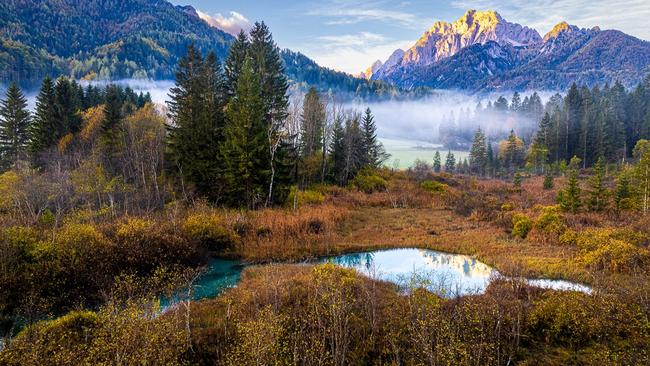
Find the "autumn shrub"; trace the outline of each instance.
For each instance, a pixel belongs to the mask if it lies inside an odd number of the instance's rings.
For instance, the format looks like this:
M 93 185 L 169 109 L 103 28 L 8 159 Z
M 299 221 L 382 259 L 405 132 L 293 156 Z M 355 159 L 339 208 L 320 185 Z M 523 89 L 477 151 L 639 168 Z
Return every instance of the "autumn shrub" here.
M 647 248 L 638 246 L 643 237 L 628 230 L 612 229 L 596 229 L 592 228 L 578 232 L 567 230 L 559 239 L 565 244 L 577 246 L 580 250 L 580 256 L 578 260 L 585 265 L 593 269 L 617 272 L 632 272 L 640 269 L 645 271 L 650 263 L 650 252 Z
M 521 214 L 514 214 L 512 220 L 513 227 L 512 230 L 512 235 L 521 239 L 525 239 L 530 231 L 533 227 L 533 222 L 528 216 Z
M 533 228 L 529 238 L 534 241 L 538 241 L 548 243 L 559 243 L 561 237 L 567 229 L 562 212 L 559 206 L 535 206 L 535 210 L 539 212 L 534 222 Z
M 171 223 L 164 221 L 155 222 L 151 220 L 140 218 L 129 218 L 116 226 L 112 232 L 117 248 L 125 267 L 140 273 L 146 273 L 160 266 L 169 266 L 195 263 L 198 255 L 197 247 L 190 238 L 184 235 L 181 231 L 174 228 Z
M 446 192 L 448 188 L 445 184 L 436 181 L 430 180 L 426 180 L 428 181 L 423 181 L 420 185 L 423 189 L 431 193 L 437 194 Z
M 195 213 L 190 215 L 185 219 L 183 227 L 184 231 L 195 241 L 209 250 L 215 252 L 233 248 L 237 240 L 237 236 L 233 229 L 228 227 L 221 216 L 215 213 Z
M 304 190 L 300 190 L 295 186 L 293 186 L 290 191 L 288 196 L 285 202 L 285 207 L 293 207 L 295 206 L 320 204 L 325 201 L 325 195 L 318 190 L 314 190 L 308 189 Z
M 386 180 L 372 170 L 368 169 L 362 171 L 351 181 L 350 185 L 355 188 L 362 192 L 369 194 L 375 192 L 380 192 L 386 190 L 388 184 Z
M 74 311 L 54 320 L 45 320 L 28 327 L 19 333 L 0 355 L 0 364 L 7 365 L 113 365 L 122 364 L 181 365 L 183 355 L 187 350 L 187 334 L 180 314 L 169 314 L 162 316 L 155 316 L 161 310 L 157 307 L 130 300 L 127 306 L 121 307 L 110 304 L 96 312 L 86 311 Z

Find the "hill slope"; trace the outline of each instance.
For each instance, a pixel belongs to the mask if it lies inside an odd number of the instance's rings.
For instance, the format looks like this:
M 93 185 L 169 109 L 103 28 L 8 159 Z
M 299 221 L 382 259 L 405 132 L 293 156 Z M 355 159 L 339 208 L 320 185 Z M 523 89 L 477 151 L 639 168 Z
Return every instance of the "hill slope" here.
M 44 76 L 68 75 L 80 79 L 119 79 L 138 78 L 159 80 L 174 78 L 174 71 L 178 61 L 186 52 L 187 45 L 193 42 L 204 52 L 213 51 L 222 59 L 226 56 L 228 48 L 234 38 L 226 32 L 210 25 L 200 17 L 196 10 L 189 6 L 175 6 L 164 0 L 3 0 L 0 4 L 0 84 L 16 79 L 26 88 L 36 88 Z M 282 54 L 288 76 L 294 85 L 303 89 L 312 85 L 324 91 L 330 91 L 352 97 L 375 98 L 392 98 L 412 95 L 384 82 L 366 80 L 319 66 L 314 61 L 299 53 L 285 50 Z
M 618 80 L 627 86 L 636 85 L 650 70 L 650 43 L 614 30 L 582 29 L 562 22 L 542 38 L 535 30 L 505 21 L 498 13 L 492 11 L 482 12 L 471 10 L 453 24 L 438 22 L 418 40 L 414 46 L 407 51 L 398 50 L 379 68 L 371 76 L 371 80 L 385 80 L 403 88 L 426 87 L 479 91 L 545 89 L 550 90 L 565 90 L 573 82 L 589 85 L 612 83 Z

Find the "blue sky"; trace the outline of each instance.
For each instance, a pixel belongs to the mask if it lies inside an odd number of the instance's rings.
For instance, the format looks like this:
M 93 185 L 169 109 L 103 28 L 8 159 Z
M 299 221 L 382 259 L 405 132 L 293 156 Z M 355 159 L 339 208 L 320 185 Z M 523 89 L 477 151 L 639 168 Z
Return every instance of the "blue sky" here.
M 304 0 L 300 1 L 280 0 L 267 1 L 253 0 L 219 1 L 211 0 L 171 0 L 176 4 L 193 6 L 198 10 L 212 17 L 220 26 L 233 32 L 257 20 L 263 20 L 269 25 L 279 46 L 299 51 L 316 60 L 319 64 L 351 73 L 359 73 L 377 59 L 385 60 L 396 48 L 409 48 L 435 20 L 454 21 L 468 9 L 497 10 L 506 20 L 535 28 L 543 35 L 559 22 L 564 20 L 581 27 L 590 28 L 597 25 L 604 29 L 618 29 L 642 39 L 650 40 L 650 0 L 593 1 L 577 0 L 556 1 L 552 0 L 482 0 L 476 1 L 456 0 L 450 1 L 428 0 L 394 1 L 386 0 Z

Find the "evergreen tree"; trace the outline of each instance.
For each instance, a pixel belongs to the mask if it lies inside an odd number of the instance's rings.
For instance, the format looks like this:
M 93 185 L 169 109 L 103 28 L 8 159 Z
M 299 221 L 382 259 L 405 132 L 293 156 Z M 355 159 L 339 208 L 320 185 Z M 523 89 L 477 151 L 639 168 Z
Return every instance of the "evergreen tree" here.
M 362 148 L 365 152 L 365 156 L 363 160 L 363 166 L 370 166 L 377 169 L 387 158 L 382 145 L 378 140 L 376 130 L 377 130 L 371 110 L 367 108 L 363 117 L 361 124 L 362 144 Z
M 345 157 L 346 153 L 345 140 L 345 133 L 341 116 L 340 114 L 335 117 L 332 132 L 332 138 L 329 150 L 329 154 L 331 162 L 330 163 L 331 171 L 330 169 L 331 180 L 337 184 L 341 185 L 345 185 L 345 171 L 346 161 Z
M 516 112 L 517 112 L 521 111 L 522 107 L 521 97 L 519 93 L 517 92 L 516 91 L 513 95 L 512 100 L 510 106 L 511 111 Z
M 567 94 L 565 101 L 566 129 L 566 138 L 564 142 L 565 148 L 564 146 L 565 153 L 564 158 L 568 159 L 569 157 L 582 155 L 580 149 L 580 134 L 583 118 L 583 101 L 580 91 L 574 82 Z
M 235 97 L 231 100 L 226 109 L 226 118 L 225 139 L 222 149 L 222 155 L 225 165 L 224 176 L 227 188 L 225 198 L 230 205 L 237 206 L 244 205 L 249 208 L 257 207 L 266 201 L 266 188 L 271 172 L 267 144 L 267 131 L 264 119 L 264 103 L 258 75 L 254 72 L 252 59 L 248 58 L 244 63 L 237 84 Z
M 36 162 L 40 160 L 39 154 L 53 146 L 57 143 L 58 122 L 55 118 L 55 96 L 54 85 L 51 78 L 46 77 L 43 82 L 39 93 L 36 99 L 36 110 L 30 134 L 31 136 L 30 151 Z
M 505 149 L 503 154 L 504 162 L 504 166 L 512 172 L 521 164 L 522 156 L 522 147 L 523 143 L 516 135 L 512 129 L 506 142 Z
M 80 108 L 79 92 L 78 85 L 66 78 L 61 77 L 56 81 L 55 90 L 54 119 L 57 123 L 56 131 L 53 131 L 55 138 L 57 142 L 64 136 L 71 133 L 73 134 L 81 131 L 82 119 L 79 112 Z
M 276 180 L 289 181 L 289 177 L 278 177 L 275 156 L 289 156 L 288 152 L 278 151 L 288 147 L 288 144 L 275 144 L 276 140 L 281 142 L 283 133 L 282 128 L 288 113 L 289 102 L 287 92 L 289 87 L 279 49 L 274 42 L 270 31 L 264 22 L 256 22 L 250 33 L 250 45 L 247 52 L 251 58 L 253 70 L 258 76 L 261 87 L 262 104 L 264 116 L 264 127 L 266 131 L 267 141 L 264 145 L 268 148 L 266 156 L 268 161 L 263 168 L 270 167 L 271 174 L 267 176 L 263 174 L 258 177 L 267 179 L 268 193 L 268 198 L 274 197 L 273 190 L 282 188 L 277 186 Z
M 650 209 L 650 140 L 639 140 L 636 145 L 633 151 L 635 156 L 638 160 L 634 168 L 635 179 L 640 193 L 641 207 L 644 217 Z
M 246 58 L 250 43 L 248 37 L 242 29 L 229 48 L 227 57 L 224 65 L 225 87 L 225 91 L 229 99 L 235 95 L 237 86 L 237 81 L 241 72 L 241 69 Z
M 318 93 L 315 88 L 311 87 L 305 97 L 303 103 L 303 111 L 301 117 L 301 155 L 303 159 L 313 156 L 315 154 L 321 155 L 323 148 L 323 137 L 325 130 L 325 124 L 326 116 L 325 107 Z
M 218 158 L 222 141 L 223 129 L 223 107 L 225 102 L 221 69 L 214 55 L 208 56 L 205 61 L 194 46 L 190 44 L 187 54 L 179 63 L 176 76 L 176 86 L 170 90 L 169 113 L 172 123 L 169 127 L 168 143 L 171 160 L 184 179 L 195 185 L 199 193 L 214 200 L 218 200 L 223 186 L 220 174 L 223 168 L 223 162 Z
M 29 134 L 31 117 L 27 107 L 27 101 L 17 84 L 14 82 L 9 85 L 6 95 L 6 99 L 0 101 L 0 170 L 4 170 L 9 168 L 20 159 L 24 158 L 26 154 L 29 140 Z
M 441 156 L 439 152 L 440 151 L 436 151 L 434 158 L 433 168 L 435 173 L 440 173 L 442 168 L 441 161 Z
M 114 174 L 118 173 L 117 170 L 117 164 L 118 155 L 120 150 L 119 146 L 121 142 L 121 124 L 123 116 L 122 113 L 122 104 L 120 100 L 119 89 L 115 86 L 109 86 L 106 91 L 106 95 L 104 107 L 104 119 L 102 123 L 102 129 L 100 139 L 104 156 L 110 172 Z
M 568 177 L 567 184 L 564 190 L 560 191 L 558 195 L 558 202 L 563 210 L 573 213 L 577 213 L 582 204 L 581 197 L 581 190 L 579 186 L 578 179 L 580 159 L 574 156 L 569 165 L 567 175 Z
M 446 157 L 445 165 L 444 168 L 445 172 L 449 173 L 453 173 L 456 169 L 456 160 L 454 154 L 450 151 L 449 151 Z
M 546 170 L 546 172 L 543 183 L 543 189 L 548 190 L 553 189 L 554 187 L 554 176 L 551 168 L 547 166 L 545 170 Z
M 513 185 L 515 189 L 521 189 L 522 183 L 522 175 L 518 172 L 516 172 L 513 179 Z
M 605 167 L 604 160 L 601 156 L 597 161 L 593 168 L 593 173 L 588 182 L 590 187 L 589 196 L 589 208 L 594 211 L 601 211 L 606 208 L 608 192 L 605 183 Z
M 485 135 L 479 127 L 474 137 L 473 143 L 470 151 L 469 160 L 470 168 L 470 173 L 477 174 L 481 176 L 485 175 L 486 168 L 488 163 L 488 156 Z
M 617 211 L 633 209 L 633 205 L 634 191 L 631 184 L 631 180 L 628 171 L 623 171 L 620 175 L 616 186 L 616 190 L 614 196 L 614 200 L 616 207 Z
M 496 167 L 495 164 L 496 159 L 495 158 L 492 146 L 492 143 L 488 141 L 487 144 L 487 160 L 488 158 L 487 166 L 487 170 L 489 175 L 492 176 L 494 173 Z

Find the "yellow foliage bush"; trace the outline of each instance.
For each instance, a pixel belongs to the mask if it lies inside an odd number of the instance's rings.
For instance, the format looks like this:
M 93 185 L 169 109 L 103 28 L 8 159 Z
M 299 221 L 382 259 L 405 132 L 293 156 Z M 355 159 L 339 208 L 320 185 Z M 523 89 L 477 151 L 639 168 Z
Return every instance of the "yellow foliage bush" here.
M 420 184 L 421 188 L 431 193 L 444 193 L 448 190 L 448 186 L 445 184 L 439 182 L 428 180 L 429 181 L 425 181 Z
M 517 213 L 513 215 L 512 222 L 513 224 L 512 235 L 521 239 L 525 239 L 528 235 L 533 226 L 533 222 L 530 218 L 525 215 Z
M 639 268 L 643 268 L 650 263 L 650 252 L 645 248 L 637 246 L 642 240 L 642 236 L 638 233 L 625 229 L 608 229 L 587 229 L 581 232 L 568 230 L 559 238 L 563 244 L 576 245 L 580 250 L 580 255 L 578 260 L 587 266 L 594 269 L 618 272 L 629 272 Z
M 325 200 L 325 195 L 318 190 L 298 190 L 296 186 L 293 186 L 284 204 L 288 207 L 293 207 L 295 202 L 298 206 L 316 204 L 322 204 Z
M 186 217 L 183 227 L 185 232 L 194 240 L 205 246 L 208 250 L 215 251 L 232 248 L 236 241 L 236 235 L 234 231 L 229 229 L 220 215 L 213 213 L 196 213 Z

